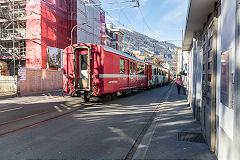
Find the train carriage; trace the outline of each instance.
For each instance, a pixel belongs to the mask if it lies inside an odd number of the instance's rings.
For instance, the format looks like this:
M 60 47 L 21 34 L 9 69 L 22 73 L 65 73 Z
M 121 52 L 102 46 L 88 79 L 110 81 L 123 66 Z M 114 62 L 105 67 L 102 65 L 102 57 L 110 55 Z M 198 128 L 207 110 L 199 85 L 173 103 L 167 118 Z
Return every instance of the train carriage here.
M 163 68 L 160 66 L 143 61 L 132 56 L 109 47 L 95 44 L 87 43 L 83 43 L 81 44 L 75 44 L 66 48 L 63 52 L 63 71 L 64 75 L 63 82 L 64 92 L 69 93 L 72 95 L 83 96 L 84 100 L 87 101 L 89 100 L 90 96 L 100 96 L 105 95 L 110 93 L 123 92 L 130 91 L 134 89 L 143 88 L 160 85 L 169 82 L 168 74 L 168 70 Z
M 64 91 L 72 94 L 83 95 L 87 102 L 91 95 L 98 96 L 110 93 L 136 88 L 147 87 L 147 78 L 146 64 L 145 62 L 127 54 L 121 52 L 108 47 L 94 44 L 77 44 L 67 47 L 63 52 L 63 70 L 65 76 L 63 80 L 64 86 Z
M 149 70 L 149 71 L 151 74 L 151 78 L 148 79 L 148 86 L 153 87 L 157 86 L 161 86 L 164 82 L 163 81 L 164 76 L 163 74 L 163 70 L 164 68 L 158 65 L 152 64 L 153 63 L 148 63 L 149 66 L 151 66 Z

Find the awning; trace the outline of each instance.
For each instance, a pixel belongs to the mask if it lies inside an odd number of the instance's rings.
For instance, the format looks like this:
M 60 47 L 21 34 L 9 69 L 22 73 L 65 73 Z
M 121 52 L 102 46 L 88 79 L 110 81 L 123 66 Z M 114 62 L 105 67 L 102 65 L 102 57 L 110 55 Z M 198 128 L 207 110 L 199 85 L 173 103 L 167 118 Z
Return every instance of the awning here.
M 183 51 L 188 51 L 191 49 L 192 43 L 193 38 L 194 34 L 202 29 L 204 24 L 207 20 L 208 16 L 214 9 L 215 5 L 218 0 L 189 0 L 189 4 L 187 18 L 185 32 L 183 46 Z

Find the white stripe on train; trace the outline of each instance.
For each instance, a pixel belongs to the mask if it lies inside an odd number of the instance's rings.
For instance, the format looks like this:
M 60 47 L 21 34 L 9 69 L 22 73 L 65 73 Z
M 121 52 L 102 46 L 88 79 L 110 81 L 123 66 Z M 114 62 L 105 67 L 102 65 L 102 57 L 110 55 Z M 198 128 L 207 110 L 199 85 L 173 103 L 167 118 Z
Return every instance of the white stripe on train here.
M 144 78 L 147 76 L 145 75 L 134 75 L 120 74 L 99 74 L 99 78 L 125 78 L 132 77 L 136 78 L 136 77 L 140 78 Z

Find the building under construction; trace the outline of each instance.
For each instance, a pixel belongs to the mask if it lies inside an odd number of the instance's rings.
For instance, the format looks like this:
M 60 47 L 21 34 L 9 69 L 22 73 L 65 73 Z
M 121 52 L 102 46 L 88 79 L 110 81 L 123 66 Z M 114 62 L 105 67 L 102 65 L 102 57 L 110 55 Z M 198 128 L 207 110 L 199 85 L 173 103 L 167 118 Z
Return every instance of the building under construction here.
M 95 0 L 91 1 L 81 0 L 9 0 L 0 0 L 0 61 L 7 62 L 11 75 L 14 75 L 14 70 L 16 74 L 19 67 L 26 69 L 27 74 L 25 78 L 29 79 L 28 74 L 29 70 L 55 70 L 61 68 L 59 58 L 62 50 L 73 42 L 74 43 L 94 43 L 103 44 L 105 35 L 105 16 L 103 10 L 98 6 L 91 5 L 87 7 L 86 3 L 100 3 Z M 56 65 L 51 65 L 52 61 L 55 61 Z M 25 84 L 27 80 L 20 82 Z M 71 38 L 71 31 L 73 36 Z
M 0 57 L 10 65 L 9 70 L 10 68 L 13 75 L 13 71 L 14 65 L 16 66 L 20 64 L 23 65 L 25 64 L 26 46 L 26 10 L 25 12 L 26 5 L 26 1 L 21 0 L 9 1 L 5 0 L 1 0 L 0 3 L 0 41 Z M 17 62 L 17 64 L 14 63 Z M 13 61 L 16 60 L 15 62 Z

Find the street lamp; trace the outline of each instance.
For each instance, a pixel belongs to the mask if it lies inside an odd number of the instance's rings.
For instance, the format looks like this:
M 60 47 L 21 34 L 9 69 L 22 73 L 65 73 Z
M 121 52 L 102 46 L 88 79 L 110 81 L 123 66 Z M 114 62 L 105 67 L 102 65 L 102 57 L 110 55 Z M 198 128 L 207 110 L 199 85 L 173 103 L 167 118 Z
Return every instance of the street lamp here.
M 88 23 L 84 22 L 83 23 L 75 25 L 72 29 L 71 32 L 71 46 L 72 44 L 72 38 L 73 30 L 78 26 L 87 24 Z M 89 25 L 86 26 L 91 27 Z

